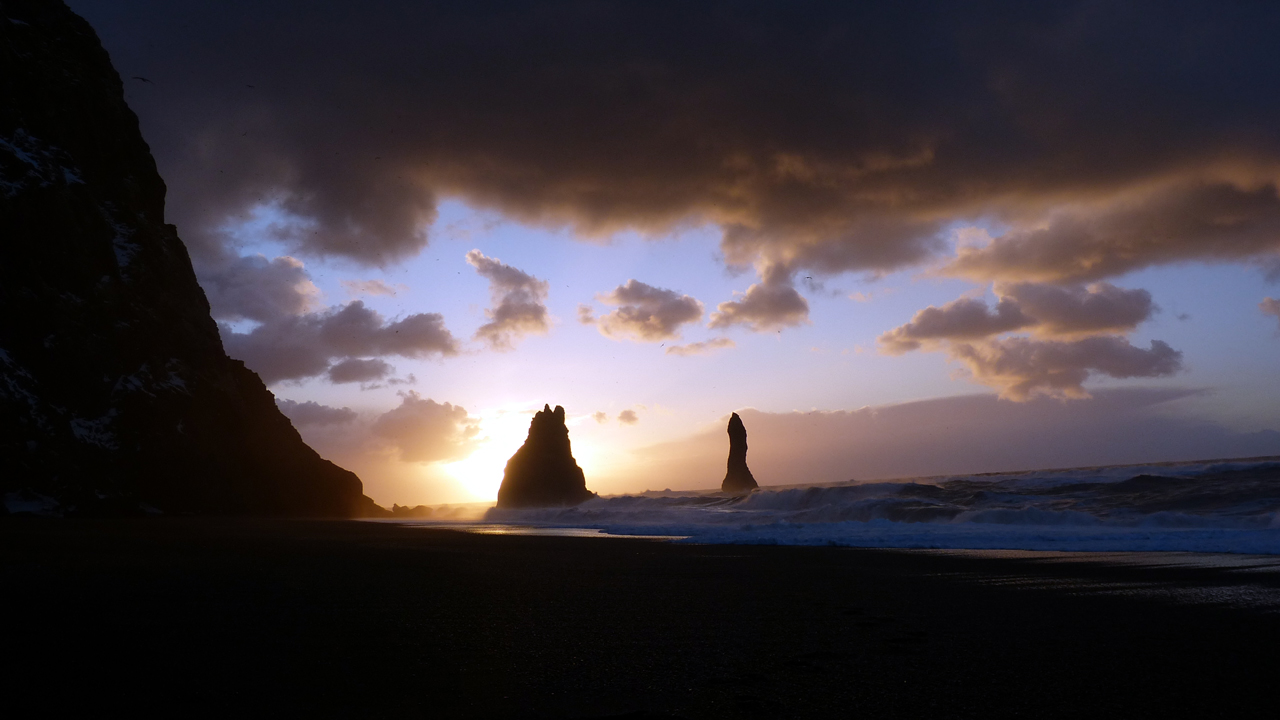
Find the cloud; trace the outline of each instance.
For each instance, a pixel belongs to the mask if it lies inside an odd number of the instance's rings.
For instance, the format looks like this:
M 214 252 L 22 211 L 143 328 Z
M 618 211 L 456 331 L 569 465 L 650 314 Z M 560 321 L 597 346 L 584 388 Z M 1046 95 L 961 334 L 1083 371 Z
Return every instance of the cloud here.
M 1014 301 L 1022 312 L 1036 320 L 1033 329 L 1037 335 L 1062 337 L 1090 333 L 1116 333 L 1130 331 L 1149 318 L 1157 309 L 1148 291 L 1141 289 L 1122 289 L 1108 283 L 1097 283 L 1088 287 L 1074 286 L 1065 287 L 1031 283 L 1010 284 L 996 284 L 995 291 L 1002 299 Z
M 1280 320 L 1280 300 L 1270 297 L 1266 297 L 1259 305 L 1259 310 L 1265 314 L 1274 316 Z
M 1127 290 L 1105 283 L 1098 283 L 1086 288 L 1081 286 L 1067 287 L 1028 283 L 1014 284 L 996 283 L 995 292 L 999 299 L 993 309 L 984 301 L 973 298 L 962 298 L 940 307 L 931 306 L 918 312 L 911 321 L 880 336 L 878 341 L 885 354 L 897 355 L 920 349 L 938 349 L 944 341 L 978 340 L 1014 331 L 1028 331 L 1040 337 L 1065 338 L 1092 334 L 1128 332 L 1150 317 L 1156 308 L 1148 291 L 1140 289 Z
M 994 290 L 999 299 L 993 308 L 976 298 L 962 298 L 940 307 L 931 306 L 918 312 L 911 321 L 879 336 L 880 351 L 893 356 L 916 350 L 944 350 L 951 359 L 959 361 L 975 381 L 998 388 L 1002 399 L 1025 401 L 1038 394 L 1070 399 L 1089 397 L 1082 384 L 1093 374 L 1121 378 L 1169 376 L 1181 370 L 1181 354 L 1157 339 L 1149 349 L 1135 348 L 1122 336 L 1150 317 L 1157 310 L 1148 291 L 1124 289 L 1106 283 L 1067 287 L 1029 283 L 997 283 Z M 1026 332 L 1028 336 L 999 337 L 1011 332 Z
M 282 413 L 289 417 L 295 426 L 300 427 L 334 425 L 343 425 L 351 423 L 356 420 L 358 416 L 356 412 L 347 407 L 337 408 L 319 404 L 313 401 L 300 402 L 277 398 L 276 403 Z
M 1249 183 L 1196 181 L 1178 183 L 1133 197 L 1121 196 L 1099 207 L 1051 212 L 1044 227 L 1015 228 L 984 247 L 959 248 L 957 257 L 943 272 L 978 280 L 1007 280 L 1069 283 L 1094 280 L 1123 274 L 1148 266 L 1193 260 L 1224 262 L 1266 258 L 1280 251 L 1280 199 L 1274 182 Z
M 1023 401 L 1037 395 L 1070 398 L 1089 397 L 1082 385 L 1091 373 L 1117 378 L 1159 377 L 1172 375 L 1182 369 L 1181 354 L 1160 340 L 1152 340 L 1148 350 L 1133 346 L 1125 338 L 1114 336 L 1095 336 L 1073 341 L 1044 341 L 1018 337 L 975 343 L 956 343 L 949 347 L 948 354 L 963 363 L 976 381 L 999 389 L 1001 398 Z
M 635 425 L 639 420 L 637 413 L 634 410 L 628 409 L 620 412 L 617 418 L 618 422 L 628 425 Z
M 749 433 L 751 470 L 763 484 L 785 484 L 798 477 L 814 483 L 1012 471 L 1280 454 L 1280 427 L 1250 433 L 1234 430 L 1188 412 L 1196 400 L 1210 394 L 1206 391 L 1174 388 L 1114 388 L 1095 391 L 1092 398 L 1066 404 L 1044 397 L 1021 403 L 1005 403 L 992 394 L 951 397 L 843 411 L 768 413 L 750 409 L 738 411 Z M 684 440 L 648 447 L 629 468 L 633 474 L 614 481 L 644 488 L 655 477 L 663 477 L 663 487 L 694 489 L 718 487 L 724 472 L 724 419 Z
M 678 338 L 681 325 L 698 321 L 703 315 L 703 304 L 689 295 L 683 295 L 671 290 L 655 287 L 632 279 L 607 294 L 598 295 L 596 300 L 619 307 L 612 312 L 595 320 L 588 306 L 579 306 L 579 321 L 585 323 L 594 321 L 602 334 L 611 338 L 629 338 L 643 342 L 655 342 Z
M 596 411 L 592 416 L 595 421 L 599 424 L 605 424 L 608 420 L 608 416 L 605 412 L 601 411 Z
M 467 262 L 476 268 L 477 272 L 490 281 L 490 292 L 496 307 L 485 310 L 490 321 L 477 330 L 475 337 L 487 343 L 491 349 L 501 351 L 514 350 L 514 342 L 529 334 L 544 334 L 550 330 L 550 324 L 545 303 L 549 288 L 548 283 L 506 264 L 495 258 L 486 257 L 478 250 L 470 250 L 466 256 Z
M 302 262 L 292 257 L 284 256 L 269 259 L 260 254 L 238 257 L 227 255 L 214 262 L 208 262 L 202 269 L 200 283 L 208 298 L 214 319 L 234 321 L 247 320 L 265 322 L 287 316 L 305 313 L 318 308 L 321 293 L 311 280 Z
M 372 431 L 375 436 L 388 441 L 397 452 L 400 461 L 426 463 L 452 460 L 464 457 L 472 451 L 479 429 L 478 420 L 469 417 L 464 408 L 446 403 L 440 404 L 430 399 L 423 399 L 414 391 L 399 393 L 402 400 L 399 406 L 379 416 L 373 424 Z
M 1035 320 L 1026 316 L 1019 308 L 1017 302 L 1011 299 L 1001 299 L 992 312 L 984 301 L 971 298 L 961 298 L 940 308 L 931 306 L 918 312 L 910 322 L 881 335 L 878 341 L 886 354 L 896 355 L 919 349 L 927 343 L 935 343 L 942 340 L 972 340 L 1024 328 L 1034 324 Z
M 329 381 L 336 384 L 360 382 L 365 383 L 383 379 L 394 372 L 394 367 L 380 359 L 361 359 L 351 358 L 330 366 L 327 372 Z
M 704 341 L 696 342 L 683 345 L 677 345 L 667 348 L 666 354 L 680 356 L 689 356 L 709 354 L 719 349 L 735 347 L 735 341 L 725 337 L 719 337 Z
M 1267 89 L 1280 72 L 1274 16 L 1266 3 L 1223 9 L 1215 3 L 1188 3 L 1172 14 L 1155 2 L 1101 5 L 1083 0 L 1049 4 L 817 3 L 782 7 L 665 2 L 592 5 L 325 5 L 289 0 L 174 5 L 157 0 L 78 0 L 124 76 L 139 72 L 156 83 L 128 89 L 170 187 L 170 213 L 198 257 L 223 240 L 212 231 L 228 218 L 269 199 L 310 224 L 280 236 L 293 250 L 385 265 L 424 248 L 438 197 L 453 196 L 517 220 L 601 236 L 627 227 L 657 233 L 690 223 L 714 223 L 723 229 L 722 252 L 735 265 L 764 258 L 821 273 L 891 270 L 936 260 L 949 252 L 943 233 L 957 221 L 987 219 L 1011 229 L 987 248 L 963 251 L 949 272 L 986 281 L 1086 282 L 1160 262 L 1239 261 L 1276 251 L 1279 104 Z M 792 288 L 766 284 L 740 302 L 755 307 L 801 306 Z M 754 317 L 729 305 L 721 322 Z
M 458 353 L 457 342 L 444 325 L 442 316 L 434 313 L 415 314 L 387 323 L 380 314 L 366 307 L 361 300 L 343 306 L 331 308 L 323 312 L 280 318 L 265 322 L 247 333 L 235 333 L 226 325 L 220 326 L 224 345 L 229 356 L 242 360 L 268 383 L 314 376 L 324 373 L 334 359 L 389 355 L 411 358 L 424 358 L 432 355 L 449 356 Z
M 767 265 L 761 270 L 762 282 L 750 285 L 741 300 L 721 302 L 711 316 L 707 327 L 713 329 L 723 329 L 738 325 L 745 325 L 755 332 L 769 332 L 808 323 L 809 304 L 794 288 L 791 279 L 791 270 L 777 265 Z
M 375 279 L 371 280 L 343 280 L 339 283 L 352 295 L 396 296 L 397 292 L 408 289 L 406 285 L 391 286 L 381 280 Z

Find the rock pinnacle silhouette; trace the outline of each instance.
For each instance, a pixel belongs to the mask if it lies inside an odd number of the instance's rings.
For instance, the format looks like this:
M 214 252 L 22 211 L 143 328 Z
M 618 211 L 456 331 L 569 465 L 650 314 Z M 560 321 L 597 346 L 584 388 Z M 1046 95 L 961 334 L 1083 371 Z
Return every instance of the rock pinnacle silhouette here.
M 510 508 L 576 505 L 596 495 L 586 489 L 584 474 L 573 457 L 563 407 L 557 406 L 553 411 L 549 405 L 544 405 L 544 410 L 537 413 L 532 421 L 526 441 L 507 463 L 502 484 L 498 492 L 497 508 Z
M 747 433 L 744 425 L 737 413 L 733 413 L 728 423 L 727 431 L 730 439 L 730 447 L 727 465 L 727 473 L 722 483 L 721 490 L 725 492 L 746 492 L 756 489 L 758 485 L 746 463 L 747 446 Z

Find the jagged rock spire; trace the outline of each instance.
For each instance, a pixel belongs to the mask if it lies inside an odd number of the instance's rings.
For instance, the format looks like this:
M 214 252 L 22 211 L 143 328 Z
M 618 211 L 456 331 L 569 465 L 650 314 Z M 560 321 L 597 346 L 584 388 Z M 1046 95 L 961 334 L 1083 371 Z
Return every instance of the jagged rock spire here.
M 553 411 L 549 405 L 544 405 L 544 410 L 537 413 L 532 421 L 526 441 L 507 463 L 502 484 L 498 492 L 497 507 L 507 508 L 575 505 L 595 496 L 586 487 L 583 472 L 573 457 L 563 407 L 557 405 Z
M 730 449 L 727 464 L 727 473 L 722 483 L 721 490 L 725 492 L 746 492 L 759 487 L 746 463 L 747 443 L 747 435 L 744 424 L 737 413 L 732 413 L 727 429 L 730 441 Z

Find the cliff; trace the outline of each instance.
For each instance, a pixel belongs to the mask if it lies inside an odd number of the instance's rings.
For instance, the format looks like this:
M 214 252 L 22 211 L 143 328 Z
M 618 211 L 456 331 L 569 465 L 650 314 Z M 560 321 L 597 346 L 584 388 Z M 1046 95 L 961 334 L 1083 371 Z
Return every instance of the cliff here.
M 595 496 L 586 487 L 583 472 L 573 457 L 563 407 L 557 406 L 553 411 L 549 405 L 544 405 L 544 410 L 537 413 L 532 421 L 526 441 L 507 463 L 502 484 L 498 492 L 497 507 L 504 508 L 575 505 Z
M 352 516 L 374 508 L 357 476 L 319 457 L 300 437 L 257 375 L 226 355 L 207 303 L 175 227 L 164 223 L 165 187 L 133 113 L 124 102 L 122 83 L 91 27 L 57 0 L 4 0 L 0 5 L 0 163 L 0 469 L 0 496 L 37 500 L 53 513 L 126 513 L 152 509 L 180 513 Z

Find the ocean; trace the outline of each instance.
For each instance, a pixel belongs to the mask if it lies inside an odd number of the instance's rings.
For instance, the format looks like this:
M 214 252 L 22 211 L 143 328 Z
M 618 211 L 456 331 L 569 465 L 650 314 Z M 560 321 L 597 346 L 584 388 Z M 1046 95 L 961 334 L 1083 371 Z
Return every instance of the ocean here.
M 427 525 L 458 525 L 475 532 L 650 537 L 688 543 L 810 545 L 887 548 L 1137 552 L 1164 551 L 1280 555 L 1280 456 L 1239 460 L 1098 467 L 907 479 L 893 482 L 853 482 L 839 485 L 766 487 L 743 497 L 712 491 L 660 491 L 592 499 L 576 507 L 511 510 L 490 508 L 479 522 L 420 521 Z

